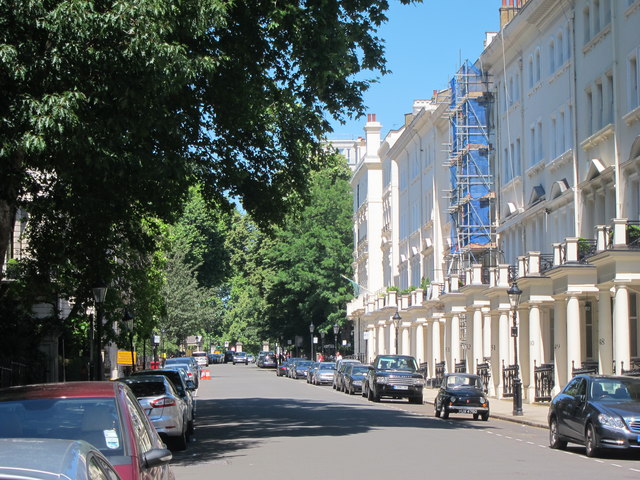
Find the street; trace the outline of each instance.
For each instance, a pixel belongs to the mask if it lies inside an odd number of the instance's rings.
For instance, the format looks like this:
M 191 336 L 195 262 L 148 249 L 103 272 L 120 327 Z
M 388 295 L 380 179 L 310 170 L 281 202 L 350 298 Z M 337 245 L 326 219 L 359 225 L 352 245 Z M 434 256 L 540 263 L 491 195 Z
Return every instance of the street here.
M 185 452 L 175 452 L 172 463 L 177 480 L 248 477 L 272 479 L 278 476 L 295 476 L 311 480 L 364 478 L 375 479 L 448 475 L 452 478 L 489 478 L 493 479 L 530 478 L 640 478 L 640 466 L 637 455 L 613 453 L 598 459 L 586 458 L 583 447 L 571 445 L 564 452 L 549 449 L 546 430 L 493 419 L 483 423 L 462 417 L 445 420 L 434 418 L 432 405 L 411 405 L 404 401 L 385 401 L 376 405 L 359 396 L 350 396 L 333 390 L 330 386 L 318 387 L 283 377 L 276 377 L 273 369 L 259 369 L 255 365 L 210 365 L 211 380 L 202 382 L 198 392 L 196 430 L 195 437 Z

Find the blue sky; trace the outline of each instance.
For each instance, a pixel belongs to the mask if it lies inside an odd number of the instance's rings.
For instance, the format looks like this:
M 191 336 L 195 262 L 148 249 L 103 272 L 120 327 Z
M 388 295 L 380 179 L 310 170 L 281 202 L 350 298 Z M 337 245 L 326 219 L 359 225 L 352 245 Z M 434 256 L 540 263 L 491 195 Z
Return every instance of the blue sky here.
M 393 72 L 380 79 L 379 83 L 372 85 L 364 97 L 368 113 L 377 113 L 377 119 L 383 126 L 383 136 L 391 129 L 399 128 L 404 121 L 404 114 L 410 112 L 413 100 L 431 98 L 433 90 L 446 88 L 449 78 L 455 73 L 461 62 L 467 59 L 475 61 L 482 51 L 486 32 L 499 30 L 499 8 L 502 4 L 501 0 L 424 0 L 420 5 L 402 5 L 396 0 L 391 0 L 388 15 L 389 21 L 379 30 L 379 36 L 385 40 L 388 68 Z M 362 136 L 366 117 L 356 120 L 352 120 L 343 125 L 332 121 L 334 133 L 329 137 L 333 139 L 350 139 Z

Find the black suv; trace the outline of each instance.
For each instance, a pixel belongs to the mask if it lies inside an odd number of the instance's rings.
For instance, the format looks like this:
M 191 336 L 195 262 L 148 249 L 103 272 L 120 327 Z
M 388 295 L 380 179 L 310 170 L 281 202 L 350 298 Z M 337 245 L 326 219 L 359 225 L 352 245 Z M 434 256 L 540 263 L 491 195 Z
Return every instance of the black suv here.
M 378 355 L 374 360 L 364 383 L 365 392 L 368 399 L 378 403 L 382 397 L 401 398 L 408 398 L 410 403 L 423 404 L 424 377 L 418 372 L 418 365 L 414 357 L 402 355 Z

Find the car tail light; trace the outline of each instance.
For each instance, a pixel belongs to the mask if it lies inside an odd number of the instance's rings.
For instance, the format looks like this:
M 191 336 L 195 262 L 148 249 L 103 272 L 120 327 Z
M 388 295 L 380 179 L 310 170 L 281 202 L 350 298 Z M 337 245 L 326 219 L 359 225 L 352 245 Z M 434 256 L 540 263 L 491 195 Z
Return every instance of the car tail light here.
M 175 406 L 176 404 L 175 400 L 171 398 L 167 397 L 163 397 L 163 398 L 158 399 L 151 402 L 150 403 L 153 408 L 160 408 L 172 406 Z

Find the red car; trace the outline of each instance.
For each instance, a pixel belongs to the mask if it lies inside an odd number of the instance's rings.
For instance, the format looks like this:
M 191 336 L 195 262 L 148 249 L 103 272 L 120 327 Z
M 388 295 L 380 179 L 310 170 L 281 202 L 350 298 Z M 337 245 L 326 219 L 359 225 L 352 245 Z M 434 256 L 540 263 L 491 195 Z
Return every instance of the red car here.
M 123 480 L 174 480 L 174 475 L 169 465 L 172 455 L 160 438 L 128 386 L 120 382 L 72 382 L 66 383 L 32 385 L 0 389 L 0 438 L 54 438 L 84 440 L 98 448 L 112 464 Z

